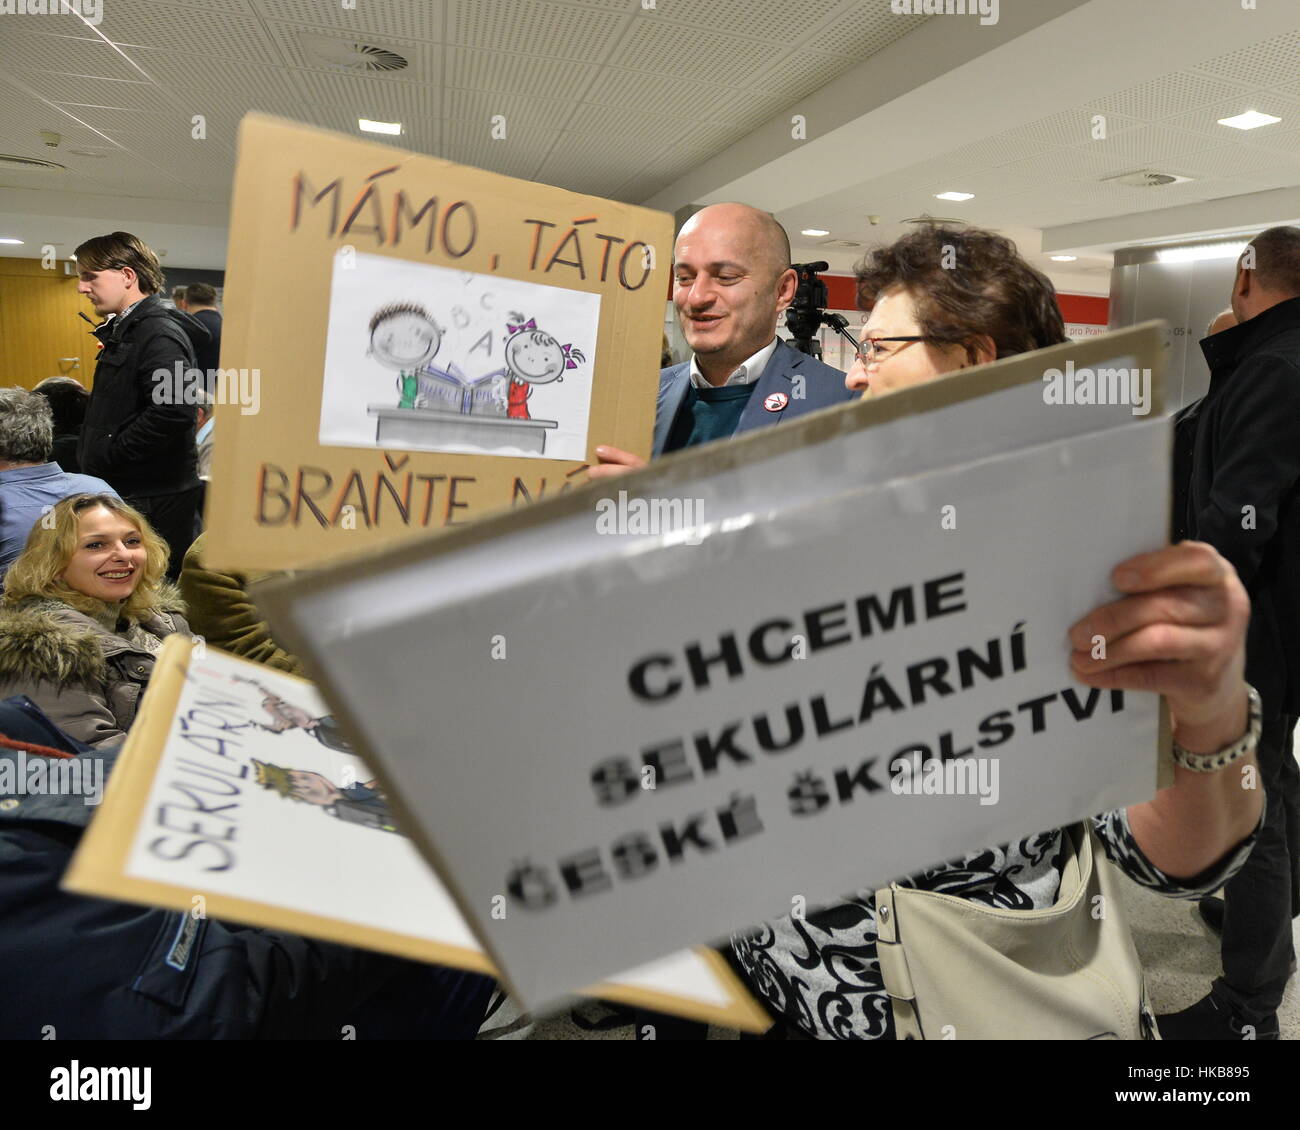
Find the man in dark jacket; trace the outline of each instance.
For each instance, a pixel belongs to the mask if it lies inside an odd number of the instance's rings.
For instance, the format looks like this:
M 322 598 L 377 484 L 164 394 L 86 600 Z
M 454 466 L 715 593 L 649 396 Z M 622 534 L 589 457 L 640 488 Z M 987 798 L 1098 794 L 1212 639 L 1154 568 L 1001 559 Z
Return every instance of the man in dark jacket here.
M 229 925 L 202 917 L 75 895 L 58 889 L 60 880 L 95 807 L 119 750 L 93 750 L 66 737 L 26 698 L 0 701 L 0 1001 L 0 1039 L 301 1039 L 472 1038 L 481 1023 L 493 985 L 492 979 L 268 930 Z M 39 779 L 65 781 L 72 786 L 59 792 L 32 790 L 32 761 L 77 761 L 80 772 L 44 773 Z
M 107 480 L 125 500 L 142 512 L 171 548 L 169 576 L 178 577 L 184 553 L 193 539 L 200 490 L 195 443 L 196 412 L 192 395 L 186 395 L 185 370 L 194 368 L 194 356 L 189 333 L 156 296 L 163 286 L 162 270 L 154 253 L 136 237 L 123 231 L 88 240 L 75 249 L 80 278 L 78 291 L 89 296 L 98 315 L 113 317 L 93 332 L 102 344 L 78 450 L 81 471 Z
M 216 290 L 208 284 L 199 282 L 187 287 L 182 309 L 201 323 L 208 332 L 208 341 L 200 348 L 196 348 L 199 369 L 205 373 L 206 389 L 210 394 L 216 394 L 214 373 L 218 370 L 223 316 L 216 305 Z
M 1293 968 L 1292 918 L 1300 913 L 1300 776 L 1291 739 L 1300 709 L 1300 228 L 1280 227 L 1263 232 L 1247 248 L 1238 267 L 1231 304 L 1239 323 L 1200 342 L 1211 371 L 1210 391 L 1192 410 L 1193 428 L 1180 427 L 1178 439 L 1184 461 L 1189 442 L 1192 454 L 1185 515 L 1175 515 L 1175 527 L 1213 546 L 1233 564 L 1253 601 L 1247 643 L 1247 678 L 1261 694 L 1265 719 L 1257 756 L 1268 805 L 1260 837 L 1244 868 L 1224 887 L 1225 900 L 1202 900 L 1201 911 L 1210 927 L 1221 929 L 1223 973 L 1200 1003 L 1159 1021 L 1165 1039 L 1277 1038 L 1276 1011 Z

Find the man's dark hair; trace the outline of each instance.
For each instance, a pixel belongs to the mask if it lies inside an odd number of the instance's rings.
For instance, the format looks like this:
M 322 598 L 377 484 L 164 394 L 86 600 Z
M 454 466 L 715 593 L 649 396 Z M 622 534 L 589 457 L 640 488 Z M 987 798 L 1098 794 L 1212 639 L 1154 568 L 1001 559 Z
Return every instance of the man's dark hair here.
M 51 409 L 55 436 L 76 435 L 80 433 L 90 395 L 87 389 L 76 380 L 68 377 L 50 377 L 40 382 L 32 391 L 46 398 Z
M 200 282 L 191 284 L 186 288 L 185 297 L 188 306 L 210 306 L 215 304 L 216 298 L 216 289 L 208 284 Z
M 1261 285 L 1268 290 L 1278 291 L 1293 296 L 1300 296 L 1300 227 L 1279 226 L 1268 229 L 1252 240 L 1250 246 L 1255 249 L 1255 275 Z
M 934 343 L 967 345 L 968 355 L 974 360 L 970 339 L 983 334 L 993 339 L 999 359 L 1067 341 L 1055 291 L 1047 277 L 1024 261 L 1009 238 L 978 228 L 958 229 L 928 223 L 890 245 L 872 250 L 856 267 L 858 306 L 866 312 L 884 290 L 903 287 L 914 300 L 919 328 Z
M 171 296 L 173 303 L 179 307 L 181 303 L 186 300 L 186 288 L 182 286 L 175 286 L 172 291 Z
M 120 270 L 129 267 L 135 272 L 141 292 L 147 295 L 160 292 L 164 286 L 163 273 L 157 256 L 141 239 L 127 232 L 118 231 L 87 240 L 76 248 L 74 253 L 79 271 Z

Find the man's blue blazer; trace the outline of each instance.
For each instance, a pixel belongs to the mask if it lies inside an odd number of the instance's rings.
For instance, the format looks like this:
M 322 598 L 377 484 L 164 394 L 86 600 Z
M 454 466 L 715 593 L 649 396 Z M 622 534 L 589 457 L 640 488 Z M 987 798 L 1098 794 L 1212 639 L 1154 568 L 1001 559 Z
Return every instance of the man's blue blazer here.
M 734 435 L 773 425 L 821 409 L 836 406 L 856 398 L 859 394 L 846 389 L 842 372 L 792 348 L 783 341 L 778 341 L 777 346 L 762 374 L 738 422 Z M 662 370 L 656 410 L 653 454 L 656 458 L 664 453 L 664 448 L 688 391 L 690 363 L 686 362 Z M 776 410 L 770 410 L 764 405 L 774 394 L 785 394 L 785 404 Z M 804 378 L 800 383 L 795 381 L 796 376 Z

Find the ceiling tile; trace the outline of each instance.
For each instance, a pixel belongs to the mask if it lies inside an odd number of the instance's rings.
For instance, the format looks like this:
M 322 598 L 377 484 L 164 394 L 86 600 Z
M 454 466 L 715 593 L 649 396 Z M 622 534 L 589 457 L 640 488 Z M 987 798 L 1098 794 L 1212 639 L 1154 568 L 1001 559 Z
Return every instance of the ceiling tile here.
M 894 14 L 886 4 L 851 3 L 816 30 L 817 50 L 848 55 L 861 60 L 883 49 L 921 25 L 932 17 Z M 802 11 L 796 8 L 802 24 Z
M 1240 85 L 1201 75 L 1184 72 L 1173 72 L 1088 103 L 1085 108 L 1114 113 L 1146 121 L 1158 120 L 1202 106 L 1232 98 L 1241 90 Z
M 661 22 L 638 20 L 609 61 L 611 65 L 697 81 L 700 74 L 707 74 L 721 86 L 743 86 L 751 84 L 752 77 L 772 63 L 775 49 L 771 43 L 713 31 L 702 31 L 689 37 L 683 36 L 680 28 Z
M 816 25 L 830 16 L 843 6 L 842 0 L 800 0 L 797 5 L 757 5 L 750 0 L 656 0 L 656 6 L 648 11 L 637 7 L 636 18 L 640 21 L 659 21 L 678 24 L 676 35 L 691 35 L 697 29 L 710 29 L 729 33 L 743 29 L 744 36 L 765 39 L 778 43 L 793 43 L 805 37 Z M 890 15 L 885 5 L 886 19 L 900 19 Z
M 508 138 L 512 132 L 539 127 L 556 130 L 564 128 L 575 113 L 573 102 L 488 92 L 449 89 L 445 92 L 444 115 L 447 119 L 470 122 L 489 136 L 494 127 L 493 119 L 499 115 L 504 117 Z
M 484 90 L 558 98 L 578 98 L 600 70 L 599 66 L 564 60 L 465 48 L 457 48 L 447 52 L 447 86 L 467 89 Z
M 596 7 L 552 2 L 548 0 L 449 0 L 448 42 L 459 45 L 594 62 L 604 61 L 610 54 L 631 17 L 633 6 L 628 4 L 619 11 L 603 11 Z
M 259 14 L 268 20 L 342 29 L 362 37 L 372 33 L 409 39 L 442 42 L 445 23 L 445 5 L 439 0 L 421 0 L 398 3 L 377 3 L 372 0 L 353 0 L 349 6 L 338 0 L 323 3 L 319 0 L 250 0 Z
M 1195 65 L 1193 69 L 1215 75 L 1233 78 L 1248 76 L 1251 84 L 1267 87 L 1294 81 L 1297 73 L 1297 62 L 1300 58 L 1300 29 L 1263 40 L 1249 47 L 1224 54 Z
M 10 35 L 6 29 L 6 36 L 0 38 L 0 68 L 38 69 L 70 75 L 137 81 L 145 77 L 130 61 L 130 52 L 120 51 L 99 39 L 91 40 L 43 34 Z
M 184 9 L 165 4 L 152 4 L 147 8 L 111 3 L 105 5 L 104 18 L 98 30 L 115 44 L 144 47 L 186 55 L 232 56 L 249 62 L 276 63 L 280 61 L 279 54 L 267 40 L 262 22 L 254 18 L 231 15 L 211 9 Z
M 1102 115 L 1099 111 L 1079 108 L 1049 116 L 1008 131 L 1007 135 L 1027 138 L 1045 143 L 1066 146 L 1091 144 L 1100 139 L 1104 140 L 1143 124 L 1140 120 L 1109 112 Z

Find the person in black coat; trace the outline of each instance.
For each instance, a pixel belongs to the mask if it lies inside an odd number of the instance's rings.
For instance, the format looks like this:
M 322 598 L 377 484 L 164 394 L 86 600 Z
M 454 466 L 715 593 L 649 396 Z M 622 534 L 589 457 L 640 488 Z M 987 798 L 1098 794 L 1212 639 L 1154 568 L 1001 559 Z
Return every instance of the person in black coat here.
M 1235 567 L 1251 598 L 1252 612 L 1247 641 L 1247 678 L 1260 692 L 1265 718 L 1257 755 L 1268 807 L 1259 840 L 1244 868 L 1225 887 L 1225 899 L 1202 899 L 1201 912 L 1210 928 L 1221 930 L 1223 973 L 1206 997 L 1181 1013 L 1159 1018 L 1166 1039 L 1239 1039 L 1248 1025 L 1257 1039 L 1278 1036 L 1276 1010 L 1295 965 L 1291 921 L 1300 911 L 1300 772 L 1293 753 L 1293 733 L 1300 710 L 1300 227 L 1278 227 L 1260 234 L 1243 253 L 1235 279 L 1231 307 L 1239 323 L 1200 342 L 1212 374 L 1207 396 L 1181 414 L 1176 436 L 1176 467 L 1190 468 L 1188 481 L 1174 493 L 1186 508 L 1175 516 L 1175 530 L 1212 545 Z
M 193 536 L 200 490 L 195 443 L 196 413 L 193 395 L 187 395 L 186 369 L 194 369 L 194 353 L 190 335 L 207 331 L 194 319 L 192 327 L 179 321 L 184 315 L 168 310 L 157 296 L 164 283 L 156 255 L 141 241 L 127 232 L 116 232 L 87 241 L 76 248 L 80 293 L 89 296 L 98 315 L 113 317 L 93 332 L 102 344 L 78 449 L 81 471 L 105 479 L 121 496 L 144 515 L 168 543 L 171 553 L 170 575 L 174 580 Z
M 349 1026 L 356 1039 L 473 1038 L 481 1024 L 494 983 L 489 978 L 269 930 L 238 926 L 192 915 L 76 895 L 59 889 L 59 882 L 95 810 L 80 793 L 38 794 L 11 786 L 30 777 L 33 758 L 81 759 L 81 774 L 67 779 L 104 785 L 121 748 L 95 750 L 66 736 L 26 697 L 0 700 L 0 911 L 0 1039 L 341 1039 Z

